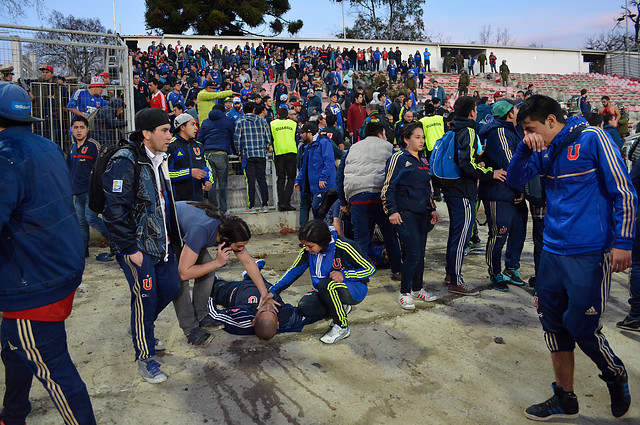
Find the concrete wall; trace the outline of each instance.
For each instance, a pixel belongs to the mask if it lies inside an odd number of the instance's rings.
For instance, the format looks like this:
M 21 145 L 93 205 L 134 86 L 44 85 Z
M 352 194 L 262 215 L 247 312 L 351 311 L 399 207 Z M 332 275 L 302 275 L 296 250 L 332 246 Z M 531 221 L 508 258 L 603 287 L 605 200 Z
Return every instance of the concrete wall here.
M 488 57 L 492 50 L 498 58 L 498 66 L 502 60 L 506 59 L 511 71 L 518 73 L 533 73 L 564 74 L 589 71 L 589 64 L 582 61 L 582 50 L 539 48 L 513 47 L 453 44 L 443 44 L 380 40 L 305 39 L 300 38 L 221 37 L 188 35 L 138 36 L 124 36 L 124 40 L 137 40 L 140 48 L 144 50 L 154 41 L 175 45 L 179 39 L 182 45 L 190 44 L 197 48 L 204 45 L 210 48 L 217 44 L 234 48 L 238 45 L 244 46 L 246 42 L 253 43 L 297 43 L 302 47 L 312 45 L 319 46 L 329 44 L 333 47 L 362 48 L 377 47 L 390 49 L 399 46 L 403 54 L 403 58 L 407 58 L 409 53 L 415 54 L 416 50 L 423 52 L 426 46 L 432 54 L 431 59 L 432 69 L 442 71 L 442 61 L 441 52 L 450 51 L 454 56 L 458 49 L 470 49 L 476 51 L 485 50 Z M 605 53 L 589 51 L 591 53 Z M 476 66 L 476 72 L 480 69 Z

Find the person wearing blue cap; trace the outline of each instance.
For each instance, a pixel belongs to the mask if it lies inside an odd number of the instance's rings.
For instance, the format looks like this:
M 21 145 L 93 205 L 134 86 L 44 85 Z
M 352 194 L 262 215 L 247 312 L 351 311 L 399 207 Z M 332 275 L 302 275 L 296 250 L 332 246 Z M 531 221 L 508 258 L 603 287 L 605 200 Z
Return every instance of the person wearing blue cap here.
M 33 133 L 30 124 L 42 121 L 31 116 L 31 101 L 27 92 L 16 84 L 2 82 L 0 86 L 0 182 L 0 253 L 0 269 L 4 272 L 0 281 L 0 307 L 3 317 L 0 327 L 0 336 L 5 376 L 4 406 L 0 414 L 0 424 L 24 424 L 31 407 L 29 394 L 34 374 L 45 387 L 65 422 L 84 425 L 96 423 L 87 389 L 71 359 L 66 342 L 65 320 L 71 313 L 75 291 L 81 282 L 84 268 L 84 243 L 74 206 L 71 180 L 62 150 L 55 143 Z M 55 246 L 43 244 L 42 241 L 55 241 Z
M 519 263 L 525 240 L 528 217 L 528 212 L 524 197 L 524 187 L 514 188 L 499 180 L 493 179 L 479 182 L 479 198 L 483 201 L 487 217 L 489 232 L 486 249 L 486 261 L 489 268 L 490 281 L 494 289 L 505 292 L 509 290 L 507 283 L 522 287 L 526 284 L 519 276 Z M 479 133 L 480 139 L 486 139 L 483 157 L 486 165 L 495 169 L 507 169 L 519 142 L 524 138 L 524 133 L 516 121 L 517 109 L 515 100 L 506 99 L 496 102 L 492 107 L 493 121 L 481 127 Z M 505 267 L 503 270 L 501 258 L 505 242 L 507 246 L 504 257 Z

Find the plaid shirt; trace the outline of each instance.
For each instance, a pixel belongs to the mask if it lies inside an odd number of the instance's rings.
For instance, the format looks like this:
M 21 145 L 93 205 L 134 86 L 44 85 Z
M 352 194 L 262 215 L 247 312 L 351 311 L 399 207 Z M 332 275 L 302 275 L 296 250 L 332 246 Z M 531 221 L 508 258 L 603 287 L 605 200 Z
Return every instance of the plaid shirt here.
M 242 158 L 261 157 L 266 157 L 267 149 L 271 142 L 271 133 L 266 120 L 254 114 L 245 114 L 235 123 L 234 143 L 237 151 Z

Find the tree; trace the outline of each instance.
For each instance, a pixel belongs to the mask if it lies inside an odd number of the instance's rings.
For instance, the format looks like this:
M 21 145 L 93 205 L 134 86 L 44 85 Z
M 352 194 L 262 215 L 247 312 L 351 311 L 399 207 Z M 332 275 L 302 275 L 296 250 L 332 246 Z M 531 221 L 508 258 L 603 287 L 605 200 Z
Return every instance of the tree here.
M 145 18 L 147 29 L 163 34 L 181 34 L 191 29 L 197 34 L 208 35 L 259 35 L 258 32 L 265 32 L 267 25 L 273 35 L 281 34 L 286 24 L 287 31 L 292 35 L 297 34 L 304 24 L 301 20 L 290 21 L 281 17 L 290 10 L 289 0 L 243 0 L 239 1 L 221 0 L 145 0 L 146 5 Z
M 489 45 L 508 46 L 513 45 L 513 38 L 508 27 L 503 28 L 499 27 L 494 30 L 491 24 L 483 24 L 480 29 L 478 37 L 479 37 L 478 44 Z
M 591 35 L 585 41 L 584 48 L 590 50 L 621 51 L 627 50 L 635 51 L 639 51 L 640 33 L 640 0 L 632 0 L 628 2 L 628 8 L 622 5 L 623 12 L 620 17 L 614 20 L 615 24 L 611 31 Z M 632 20 L 633 37 L 629 37 L 626 33 L 626 19 Z
M 346 38 L 365 39 L 394 40 L 428 40 L 423 19 L 423 11 L 425 0 L 349 0 L 350 15 L 354 17 L 356 24 L 350 28 L 346 28 Z M 345 0 L 331 0 L 338 3 Z M 342 31 L 335 35 L 342 37 Z
M 5 16 L 13 18 L 25 17 L 24 11 L 28 9 L 31 10 L 36 10 L 39 14 L 43 11 L 44 7 L 44 0 L 0 0 L 0 11 L 2 12 L 2 16 Z
M 479 37 L 478 44 L 488 45 L 492 43 L 493 37 L 493 30 L 491 24 L 483 24 L 479 32 Z
M 91 75 L 95 75 L 104 70 L 104 50 L 105 45 L 103 37 L 98 36 L 40 31 L 35 38 L 43 39 L 43 43 L 31 43 L 29 47 L 43 63 L 50 64 L 61 70 L 60 74 L 72 75 L 84 79 Z M 101 23 L 99 19 L 77 18 L 71 15 L 65 16 L 61 12 L 53 10 L 47 22 L 52 28 L 100 33 L 109 33 Z M 69 46 L 54 44 L 46 44 L 47 40 L 102 44 L 104 47 L 87 47 Z
M 611 31 L 593 35 L 587 38 L 584 44 L 584 48 L 590 50 L 615 51 L 620 51 L 625 49 L 625 34 L 618 30 L 613 30 Z

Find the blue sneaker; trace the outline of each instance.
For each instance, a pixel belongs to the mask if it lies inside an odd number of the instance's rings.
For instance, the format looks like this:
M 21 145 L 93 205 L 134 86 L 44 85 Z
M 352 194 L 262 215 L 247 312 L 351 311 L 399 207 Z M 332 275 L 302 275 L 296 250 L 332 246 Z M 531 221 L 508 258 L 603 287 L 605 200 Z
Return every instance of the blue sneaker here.
M 526 282 L 520 278 L 519 273 L 517 269 L 511 269 L 505 268 L 502 274 L 504 278 L 507 282 L 517 286 L 525 286 Z
M 266 264 L 266 262 L 264 259 L 260 259 L 255 262 L 259 270 L 262 270 Z M 245 271 L 241 274 L 242 280 L 248 280 L 249 278 L 248 274 L 245 269 Z
M 162 372 L 160 368 L 160 364 L 156 361 L 152 359 L 148 359 L 142 360 L 142 359 L 137 361 L 137 372 L 144 378 L 146 382 L 150 383 L 155 384 L 163 382 L 167 380 L 167 376 Z
M 490 282 L 493 288 L 497 290 L 502 292 L 506 292 L 509 290 L 508 286 L 505 281 L 504 277 L 502 273 L 498 273 L 500 274 L 495 275 L 490 278 Z

